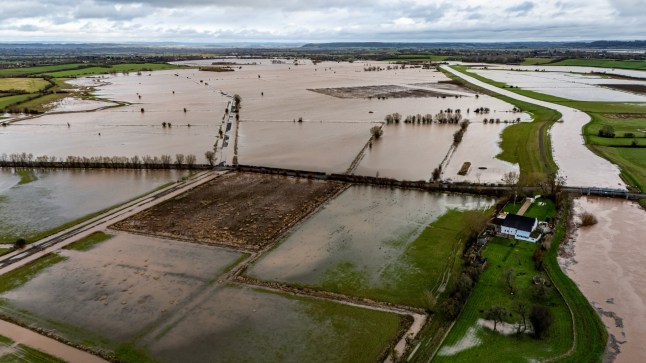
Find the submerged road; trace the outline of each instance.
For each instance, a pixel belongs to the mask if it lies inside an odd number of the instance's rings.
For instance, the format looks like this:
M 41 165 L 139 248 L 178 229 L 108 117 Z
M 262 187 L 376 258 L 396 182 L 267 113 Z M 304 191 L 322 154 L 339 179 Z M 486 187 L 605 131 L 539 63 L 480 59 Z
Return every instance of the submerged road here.
M 525 102 L 556 110 L 562 114 L 564 122 L 554 124 L 550 131 L 554 158 L 561 174 L 566 177 L 567 184 L 585 187 L 598 187 L 618 189 L 626 189 L 625 183 L 621 180 L 619 168 L 615 165 L 595 154 L 586 147 L 581 133 L 582 127 L 592 119 L 584 112 L 568 107 L 528 97 L 488 84 L 456 70 L 447 65 L 441 65 L 442 69 L 455 75 L 470 83 L 501 95 Z

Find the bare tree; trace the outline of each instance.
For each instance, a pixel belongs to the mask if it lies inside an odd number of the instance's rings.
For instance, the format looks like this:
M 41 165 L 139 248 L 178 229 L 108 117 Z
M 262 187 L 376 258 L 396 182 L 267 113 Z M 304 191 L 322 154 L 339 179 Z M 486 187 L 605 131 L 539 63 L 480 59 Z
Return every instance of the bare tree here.
M 497 305 L 493 306 L 484 313 L 485 319 L 494 321 L 494 332 L 498 331 L 497 330 L 497 324 L 502 322 L 504 317 L 508 314 L 508 312 L 505 308 L 501 306 Z
M 210 165 L 213 166 L 214 164 L 215 158 L 215 154 L 213 151 L 209 150 L 210 151 L 205 152 L 205 157 Z
M 185 157 L 183 153 L 182 155 L 180 152 L 180 154 L 176 154 L 176 164 L 179 166 L 181 166 L 184 162 Z

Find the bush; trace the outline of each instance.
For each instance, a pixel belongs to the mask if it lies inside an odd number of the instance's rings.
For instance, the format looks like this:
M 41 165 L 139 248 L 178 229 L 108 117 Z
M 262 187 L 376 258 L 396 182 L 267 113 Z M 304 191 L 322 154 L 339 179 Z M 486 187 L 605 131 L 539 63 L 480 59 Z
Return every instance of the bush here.
M 24 238 L 20 238 L 15 241 L 14 246 L 15 249 L 21 249 L 25 247 L 27 243 L 25 239 Z
M 374 139 L 378 139 L 379 138 L 383 135 L 383 131 L 381 127 L 379 126 L 372 126 L 370 130 L 371 134 Z
M 633 138 L 635 137 L 634 133 L 630 132 L 625 133 L 623 134 L 624 138 Z
M 613 138 L 615 137 L 615 131 L 613 127 L 609 125 L 605 125 L 599 130 L 598 134 L 600 137 Z
M 598 222 L 595 216 L 592 214 L 588 212 L 583 212 L 580 217 L 581 221 L 581 226 L 590 226 L 595 224 Z
M 548 308 L 542 305 L 535 304 L 532 308 L 529 319 L 532 324 L 534 328 L 534 338 L 540 339 L 546 337 L 549 333 L 549 329 L 553 322 L 553 317 L 551 313 Z

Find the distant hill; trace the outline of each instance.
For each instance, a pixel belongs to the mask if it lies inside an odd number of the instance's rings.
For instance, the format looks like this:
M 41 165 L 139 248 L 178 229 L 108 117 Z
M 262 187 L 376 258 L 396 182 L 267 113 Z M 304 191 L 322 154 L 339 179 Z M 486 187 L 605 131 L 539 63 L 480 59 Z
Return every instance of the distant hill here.
M 640 41 L 602 41 L 580 42 L 496 42 L 480 43 L 458 42 L 369 42 L 342 42 L 320 43 L 309 43 L 302 46 L 302 48 L 309 49 L 406 49 L 517 49 L 565 48 L 584 49 L 646 49 L 646 40 Z

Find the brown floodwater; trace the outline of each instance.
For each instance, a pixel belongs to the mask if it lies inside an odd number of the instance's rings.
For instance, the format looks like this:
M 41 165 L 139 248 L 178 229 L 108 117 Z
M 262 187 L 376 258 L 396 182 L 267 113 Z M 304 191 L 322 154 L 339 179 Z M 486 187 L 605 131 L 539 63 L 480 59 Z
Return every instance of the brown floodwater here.
M 239 127 L 238 154 L 238 160 L 240 164 L 318 171 L 342 173 L 346 171 L 352 162 L 370 138 L 370 127 L 375 124 L 363 122 L 352 123 L 344 122 L 295 122 L 241 122 Z
M 642 345 L 646 340 L 646 247 L 646 212 L 633 202 L 611 199 L 583 197 L 575 201 L 575 221 L 582 212 L 589 212 L 596 216 L 598 223 L 592 226 L 577 228 L 569 247 L 570 257 L 559 259 L 561 266 L 601 315 L 609 333 L 609 343 L 604 361 L 629 362 L 646 362 L 646 351 Z
M 28 323 L 35 321 L 40 327 L 51 328 L 46 321 L 55 322 L 57 333 L 75 342 L 80 342 L 88 337 L 98 337 L 113 344 L 127 341 L 139 334 L 162 317 L 179 308 L 195 294 L 208 287 L 215 278 L 240 257 L 241 253 L 196 244 L 110 231 L 115 237 L 101 243 L 88 251 L 61 250 L 60 254 L 68 259 L 52 266 L 20 287 L 0 295 L 6 303 L 0 309 L 12 316 L 17 309 L 28 312 L 23 318 Z

